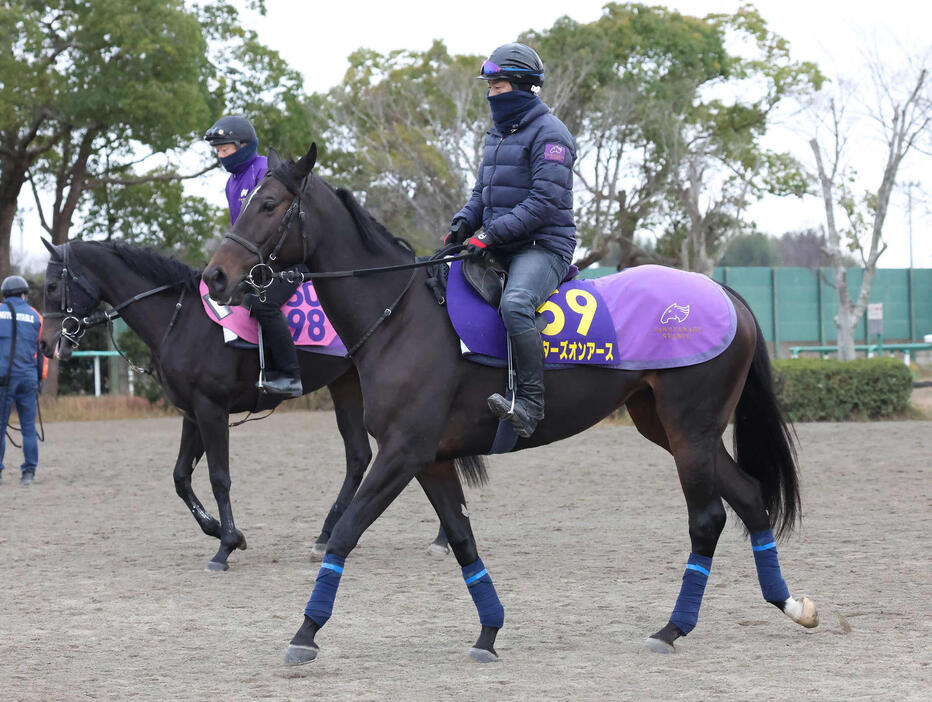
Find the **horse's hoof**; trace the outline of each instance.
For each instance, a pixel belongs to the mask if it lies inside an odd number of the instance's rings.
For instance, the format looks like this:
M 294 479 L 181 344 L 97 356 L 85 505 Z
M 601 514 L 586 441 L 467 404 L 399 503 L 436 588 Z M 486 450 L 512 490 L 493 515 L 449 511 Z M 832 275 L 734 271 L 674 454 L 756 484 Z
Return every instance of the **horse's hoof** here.
M 228 564 L 215 561 L 211 560 L 206 565 L 204 570 L 208 572 L 226 572 L 229 568 Z
M 450 553 L 450 549 L 449 545 L 442 545 L 434 542 L 429 545 L 428 550 L 428 554 L 432 556 L 444 556 Z
M 247 542 L 245 536 L 241 533 L 239 533 L 239 541 L 236 548 L 239 550 L 247 550 Z
M 806 628 L 814 628 L 818 626 L 819 620 L 817 609 L 813 601 L 806 597 L 802 597 L 800 603 L 802 606 L 802 613 L 793 620 Z
M 285 664 L 291 666 L 295 666 L 305 664 L 315 660 L 319 652 L 319 647 L 313 644 L 309 646 L 305 645 L 300 645 L 290 644 L 286 652 L 284 660 Z
M 327 543 L 325 542 L 317 542 L 312 546 L 311 553 L 311 560 L 320 561 L 326 553 Z
M 491 651 L 474 647 L 472 647 L 469 651 L 468 655 L 471 660 L 478 663 L 493 663 L 499 661 L 499 657 Z
M 643 644 L 643 648 L 655 653 L 666 654 L 671 654 L 676 652 L 675 647 L 671 644 L 653 637 L 647 637 Z

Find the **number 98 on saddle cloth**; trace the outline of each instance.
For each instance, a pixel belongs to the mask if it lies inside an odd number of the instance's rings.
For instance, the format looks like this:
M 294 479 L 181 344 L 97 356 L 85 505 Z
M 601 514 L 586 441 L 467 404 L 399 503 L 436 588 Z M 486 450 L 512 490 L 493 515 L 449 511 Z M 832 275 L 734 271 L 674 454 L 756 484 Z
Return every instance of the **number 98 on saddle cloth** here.
M 338 356 L 344 356 L 347 350 L 322 310 L 311 282 L 306 282 L 298 287 L 294 295 L 281 308 L 289 325 L 295 345 L 299 350 Z M 239 306 L 229 307 L 210 300 L 206 284 L 202 280 L 199 288 L 205 312 L 210 319 L 222 327 L 227 345 L 248 348 L 256 347 L 258 343 L 258 324 L 246 308 Z

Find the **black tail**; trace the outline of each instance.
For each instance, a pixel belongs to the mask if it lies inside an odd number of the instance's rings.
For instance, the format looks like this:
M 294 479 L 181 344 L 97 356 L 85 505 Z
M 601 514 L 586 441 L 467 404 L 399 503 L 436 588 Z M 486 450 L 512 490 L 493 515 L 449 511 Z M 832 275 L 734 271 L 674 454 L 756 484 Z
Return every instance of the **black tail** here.
M 762 486 L 764 505 L 769 514 L 771 526 L 778 536 L 788 535 L 795 528 L 801 512 L 793 429 L 780 407 L 773 386 L 772 369 L 762 331 L 756 321 L 757 333 L 757 345 L 744 388 L 735 412 L 734 433 L 734 446 L 735 460 L 741 469 L 758 480 Z M 729 289 L 742 302 L 741 297 Z
M 476 488 L 484 486 L 488 483 L 488 476 L 486 464 L 484 458 L 480 456 L 469 456 L 455 459 L 455 465 L 460 476 L 470 488 Z

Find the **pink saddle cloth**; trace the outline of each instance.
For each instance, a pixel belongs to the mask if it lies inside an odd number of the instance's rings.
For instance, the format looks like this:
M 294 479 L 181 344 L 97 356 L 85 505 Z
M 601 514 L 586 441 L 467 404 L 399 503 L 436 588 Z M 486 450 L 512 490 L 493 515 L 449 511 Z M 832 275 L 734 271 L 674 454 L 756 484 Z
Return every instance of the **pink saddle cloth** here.
M 288 322 L 295 345 L 300 350 L 332 355 L 345 355 L 346 349 L 322 310 L 311 282 L 305 282 L 296 291 L 294 296 L 281 307 L 282 311 Z M 209 318 L 223 328 L 226 342 L 230 345 L 258 345 L 258 324 L 246 308 L 238 306 L 228 307 L 211 300 L 205 283 L 201 281 L 199 288 L 205 312 Z

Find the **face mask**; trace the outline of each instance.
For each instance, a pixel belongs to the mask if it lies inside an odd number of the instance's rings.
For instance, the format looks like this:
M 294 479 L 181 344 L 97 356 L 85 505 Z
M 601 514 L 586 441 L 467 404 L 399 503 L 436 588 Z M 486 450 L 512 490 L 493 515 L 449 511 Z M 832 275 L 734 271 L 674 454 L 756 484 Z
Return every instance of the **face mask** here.
M 488 97 L 493 121 L 497 127 L 503 131 L 509 131 L 540 101 L 536 95 L 522 91 L 512 91 Z
M 225 170 L 231 173 L 236 173 L 238 167 L 247 162 L 257 155 L 258 140 L 254 140 L 240 147 L 237 151 L 230 155 L 220 159 L 221 163 Z

